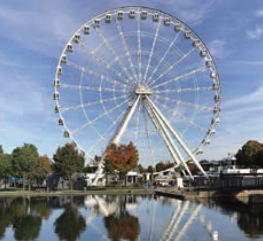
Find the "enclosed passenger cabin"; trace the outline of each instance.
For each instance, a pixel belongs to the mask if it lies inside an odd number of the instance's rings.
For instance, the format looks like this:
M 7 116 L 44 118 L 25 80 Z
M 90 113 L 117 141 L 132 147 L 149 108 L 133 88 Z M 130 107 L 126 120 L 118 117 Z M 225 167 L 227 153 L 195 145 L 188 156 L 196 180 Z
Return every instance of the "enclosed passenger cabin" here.
M 219 90 L 220 89 L 220 85 L 218 83 L 214 83 L 213 86 L 213 90 Z
M 215 129 L 210 129 L 207 133 L 208 135 L 212 135 L 216 133 Z
M 62 119 L 61 118 L 58 120 L 58 124 L 62 126 L 64 125 L 64 123 Z
M 118 20 L 122 20 L 124 17 L 124 13 L 121 11 L 120 10 L 117 14 L 117 18 Z
M 59 66 L 57 68 L 57 73 L 58 75 L 62 75 L 62 68 L 63 67 Z
M 171 23 L 171 19 L 169 18 L 165 18 L 164 23 L 165 26 L 169 26 Z
M 141 14 L 141 19 L 143 19 L 143 20 L 147 19 L 148 15 L 148 12 L 146 11 L 142 11 Z
M 79 43 L 81 36 L 78 34 L 77 33 L 74 37 L 74 41 L 75 43 Z
M 213 65 L 213 61 L 211 60 L 207 60 L 206 63 L 207 68 L 208 67 L 212 67 Z
M 54 111 L 56 112 L 54 113 L 59 113 L 60 107 L 59 106 L 55 106 Z
M 54 87 L 59 87 L 60 85 L 60 80 L 59 79 L 55 79 L 54 82 Z
M 200 51 L 200 55 L 201 57 L 205 57 L 207 54 L 207 50 L 204 49 Z
M 110 23 L 111 21 L 111 15 L 110 14 L 106 14 L 105 21 L 106 23 Z
M 213 118 L 211 123 L 214 125 L 218 124 L 220 122 L 218 116 L 217 118 Z
M 216 114 L 220 112 L 222 110 L 217 106 L 215 106 L 213 110 L 213 113 Z
M 90 33 L 90 27 L 88 26 L 84 26 L 83 31 L 85 35 L 91 34 Z
M 133 10 L 131 10 L 129 14 L 129 18 L 134 19 L 135 17 L 135 11 Z
M 221 101 L 220 100 L 220 95 L 218 94 L 217 93 L 214 97 L 215 102 Z
M 191 38 L 191 34 L 192 34 L 190 30 L 187 30 L 185 33 L 185 37 L 186 39 L 190 39 Z
M 66 52 L 73 52 L 73 46 L 70 42 L 67 46 L 66 50 L 68 51 Z
M 67 62 L 67 58 L 66 54 L 63 54 L 61 57 L 61 63 L 66 63 Z
M 179 30 L 180 32 L 182 28 L 182 24 L 180 22 L 176 22 L 174 27 L 175 31 L 179 32 Z
M 100 26 L 100 20 L 99 19 L 95 19 L 94 22 L 94 28 L 99 28 Z
M 69 132 L 68 131 L 64 131 L 63 137 L 64 135 L 65 138 L 69 138 L 70 136 Z
M 156 22 L 160 21 L 159 20 L 159 14 L 158 13 L 154 13 L 153 17 L 153 21 Z
M 54 92 L 53 97 L 54 100 L 59 100 L 60 94 L 59 96 L 59 92 Z
M 203 142 L 204 145 L 210 145 L 211 143 L 210 139 L 205 139 Z
M 198 150 L 196 153 L 196 155 L 202 155 L 203 153 L 203 151 L 202 150 Z
M 200 46 L 201 44 L 201 40 L 199 39 L 195 39 L 193 42 L 193 46 L 196 47 Z
M 217 73 L 214 71 L 212 71 L 210 75 L 210 77 L 214 79 L 217 78 Z

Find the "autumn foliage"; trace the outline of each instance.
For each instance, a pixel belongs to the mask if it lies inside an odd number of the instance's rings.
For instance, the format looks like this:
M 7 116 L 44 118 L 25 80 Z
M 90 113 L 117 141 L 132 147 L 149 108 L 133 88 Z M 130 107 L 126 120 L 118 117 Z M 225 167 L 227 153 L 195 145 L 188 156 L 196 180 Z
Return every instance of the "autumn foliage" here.
M 122 175 L 126 175 L 126 173 L 132 170 L 137 166 L 139 157 L 138 152 L 136 148 L 131 141 L 128 145 L 123 145 L 117 146 L 116 144 L 112 144 L 106 149 L 106 153 L 105 162 L 110 163 L 113 167 L 115 170 L 119 171 Z

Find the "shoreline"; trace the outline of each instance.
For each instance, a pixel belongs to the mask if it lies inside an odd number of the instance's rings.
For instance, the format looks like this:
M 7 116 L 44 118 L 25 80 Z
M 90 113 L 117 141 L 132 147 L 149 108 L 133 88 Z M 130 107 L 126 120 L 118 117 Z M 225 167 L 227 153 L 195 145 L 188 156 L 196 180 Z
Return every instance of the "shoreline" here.
M 11 196 L 52 196 L 73 195 L 77 196 L 90 195 L 129 195 L 133 194 L 140 195 L 151 195 L 155 194 L 155 193 L 154 189 L 130 188 L 112 188 L 107 189 L 97 189 L 92 190 L 92 189 L 84 191 L 85 190 L 69 190 L 49 191 L 29 191 L 27 190 L 23 192 L 22 190 L 16 191 L 18 190 L 11 191 L 7 191 L 1 190 L 0 193 L 0 197 Z

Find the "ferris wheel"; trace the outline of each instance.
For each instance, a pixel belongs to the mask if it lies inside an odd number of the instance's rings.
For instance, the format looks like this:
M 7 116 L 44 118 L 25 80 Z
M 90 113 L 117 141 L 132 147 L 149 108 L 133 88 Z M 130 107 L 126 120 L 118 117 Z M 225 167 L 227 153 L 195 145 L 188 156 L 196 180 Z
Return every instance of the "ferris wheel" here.
M 140 160 L 153 162 L 172 158 L 173 162 L 192 178 L 192 175 L 185 161 L 192 160 L 206 177 L 206 174 L 197 160 L 197 155 L 203 154 L 203 147 L 210 144 L 211 137 L 215 132 L 215 126 L 219 123 L 220 101 L 220 85 L 219 76 L 213 59 L 208 49 L 199 36 L 187 25 L 176 17 L 156 9 L 144 7 L 122 7 L 105 12 L 88 21 L 77 30 L 68 41 L 61 54 L 55 75 L 54 86 L 55 112 L 59 114 L 58 124 L 64 126 L 64 137 L 71 138 L 92 161 L 95 155 L 102 155 L 106 147 L 111 143 L 118 144 L 133 141 L 139 150 Z M 99 165 L 98 174 L 102 172 L 103 158 Z

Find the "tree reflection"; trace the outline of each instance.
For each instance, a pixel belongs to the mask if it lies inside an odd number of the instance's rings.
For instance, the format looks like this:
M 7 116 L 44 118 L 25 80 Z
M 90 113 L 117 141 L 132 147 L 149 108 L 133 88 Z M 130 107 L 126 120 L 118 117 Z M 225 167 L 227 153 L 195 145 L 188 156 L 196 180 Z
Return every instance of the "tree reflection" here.
M 109 215 L 110 216 L 104 217 L 104 224 L 108 231 L 108 236 L 111 240 L 115 241 L 122 240 L 129 240 L 133 241 L 137 239 L 139 235 L 140 231 L 139 219 L 137 217 L 130 215 L 128 211 L 126 209 L 127 196 L 123 197 L 122 195 L 119 199 L 119 211 Z M 131 202 L 131 199 L 127 201 Z
M 79 236 L 84 230 L 86 226 L 85 220 L 82 215 L 78 212 L 78 210 L 77 206 L 72 203 L 70 203 L 66 205 L 65 210 L 62 215 L 58 218 L 56 220 L 54 224 L 55 229 L 55 233 L 57 234 L 60 239 L 60 240 L 73 241 L 77 240 Z
M 249 210 L 249 212 L 244 212 L 240 214 L 239 214 L 237 223 L 240 228 L 247 234 L 249 238 L 258 238 L 263 236 L 263 228 L 262 230 L 263 224 L 263 205 L 256 205 Z
M 13 225 L 14 231 L 14 235 L 17 241 L 18 240 L 30 240 L 38 238 L 42 222 L 42 221 L 41 217 L 29 215 L 26 216 L 21 218 L 16 219 L 16 220 Z

